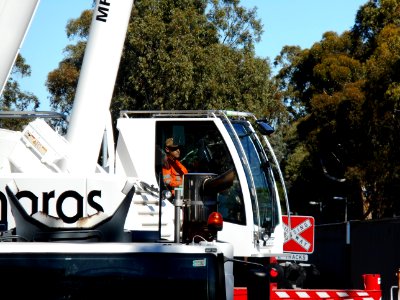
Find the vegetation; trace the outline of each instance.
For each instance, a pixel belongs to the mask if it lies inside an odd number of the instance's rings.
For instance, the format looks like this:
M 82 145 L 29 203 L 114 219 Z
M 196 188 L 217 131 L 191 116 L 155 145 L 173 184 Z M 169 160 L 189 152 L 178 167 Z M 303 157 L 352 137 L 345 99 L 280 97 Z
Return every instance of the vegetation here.
M 270 60 L 256 57 L 253 45 L 260 40 L 262 25 L 256 14 L 256 9 L 249 10 L 240 6 L 239 0 L 137 0 L 133 9 L 112 101 L 112 114 L 114 119 L 121 109 L 231 109 L 251 111 L 268 119 L 278 130 L 273 139 L 287 182 L 288 192 L 292 210 L 300 214 L 315 215 L 317 222 L 343 221 L 347 205 L 347 219 L 383 218 L 400 215 L 400 141 L 399 137 L 400 109 L 400 0 L 369 0 L 358 10 L 353 29 L 342 33 L 328 32 L 308 50 L 294 46 L 285 46 L 273 62 L 280 72 L 272 78 Z M 66 47 L 66 55 L 57 68 L 49 73 L 46 85 L 51 93 L 51 108 L 66 113 L 70 111 L 82 61 L 92 13 L 89 9 L 67 24 L 67 36 L 78 38 L 77 43 Z M 18 87 L 8 85 L 8 92 L 0 98 L 3 109 L 26 109 L 29 97 L 18 94 Z
M 286 109 L 276 94 L 276 89 L 271 79 L 269 60 L 255 57 L 254 44 L 259 39 L 262 32 L 260 21 L 256 19 L 255 10 L 247 10 L 240 6 L 238 0 L 223 1 L 215 0 L 210 2 L 187 0 L 179 1 L 165 0 L 159 1 L 141 0 L 136 2 L 133 9 L 122 56 L 111 108 L 114 119 L 122 109 L 232 109 L 255 111 L 267 116 L 271 121 L 278 122 L 285 117 Z M 82 60 L 85 41 L 90 23 L 91 11 L 84 11 L 79 19 L 70 21 L 67 27 L 68 36 L 78 36 L 84 38 L 78 43 L 67 47 L 67 55 L 56 70 L 52 71 L 48 77 L 47 86 L 52 95 L 51 104 L 54 109 L 68 111 L 71 106 Z
M 11 111 L 15 110 L 19 111 L 28 110 L 36 110 L 39 106 L 39 101 L 37 97 L 31 93 L 27 92 L 21 91 L 17 78 L 22 77 L 30 76 L 31 73 L 30 66 L 26 64 L 25 59 L 20 55 L 18 55 L 15 63 L 12 69 L 8 82 L 7 82 L 1 95 L 0 96 L 0 111 Z M 0 127 L 6 128 L 14 130 L 20 130 L 22 126 L 26 124 L 26 120 L 6 119 L 0 119 Z
M 391 217 L 400 213 L 400 207 L 398 199 L 400 195 L 399 168 L 399 121 L 398 108 L 400 97 L 398 66 L 400 62 L 400 1 L 396 0 L 367 1 L 359 10 L 352 30 L 339 34 L 332 32 L 326 32 L 322 40 L 316 43 L 309 49 L 302 50 L 296 47 L 284 47 L 274 63 L 282 68 L 277 76 L 285 100 L 290 108 L 292 120 L 296 134 L 287 135 L 287 143 L 291 146 L 286 164 L 286 173 L 291 184 L 290 193 L 292 202 L 301 213 L 310 208 L 309 201 L 321 202 L 319 208 L 330 209 L 330 218 L 334 213 L 335 199 L 347 200 L 349 217 L 357 219 Z M 342 201 L 342 208 L 346 201 Z

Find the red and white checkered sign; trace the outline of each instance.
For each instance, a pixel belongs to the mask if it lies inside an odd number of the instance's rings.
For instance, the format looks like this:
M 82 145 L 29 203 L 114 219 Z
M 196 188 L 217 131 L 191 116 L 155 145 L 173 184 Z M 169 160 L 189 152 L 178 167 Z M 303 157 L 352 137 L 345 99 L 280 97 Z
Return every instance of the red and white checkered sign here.
M 381 300 L 381 291 L 379 290 L 374 291 L 354 290 L 308 290 L 304 289 L 300 290 L 283 290 L 275 289 L 277 290 L 272 290 L 270 299 L 273 300 L 283 299 L 286 300 L 298 300 L 302 299 L 313 300 L 350 300 L 348 299 L 357 300 Z
M 315 227 L 314 218 L 310 216 L 290 216 L 290 223 L 291 229 L 289 228 L 288 215 L 283 215 L 282 217 L 284 225 L 285 237 L 285 241 L 283 247 L 284 252 L 301 253 L 313 253 L 314 249 L 314 229 Z

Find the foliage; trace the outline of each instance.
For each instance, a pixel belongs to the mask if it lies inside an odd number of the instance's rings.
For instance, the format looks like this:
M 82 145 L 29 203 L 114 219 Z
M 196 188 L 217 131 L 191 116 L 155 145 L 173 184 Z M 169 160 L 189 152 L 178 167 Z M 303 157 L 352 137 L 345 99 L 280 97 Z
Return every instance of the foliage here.
M 372 0 L 361 6 L 357 14 L 354 26 L 351 31 L 346 31 L 339 35 L 333 32 L 326 32 L 321 41 L 316 43 L 309 49 L 302 50 L 297 47 L 284 47 L 274 63 L 282 68 L 277 76 L 282 92 L 288 104 L 292 105 L 291 115 L 295 123 L 297 134 L 288 137 L 287 141 L 293 145 L 289 150 L 292 154 L 286 166 L 293 189 L 289 192 L 299 208 L 305 210 L 310 209 L 309 201 L 319 202 L 326 207 L 332 205 L 333 199 L 347 198 L 351 216 L 356 219 L 387 217 L 400 214 L 400 207 L 395 200 L 400 196 L 399 173 L 399 150 L 398 140 L 399 120 L 397 114 L 399 95 L 400 34 L 399 30 L 400 14 L 400 0 Z M 303 190 L 308 190 L 309 195 L 304 195 Z
M 11 71 L 10 77 L 4 88 L 3 92 L 0 96 L 0 107 L 2 111 L 13 111 L 32 110 L 36 110 L 39 106 L 39 102 L 38 98 L 31 93 L 27 92 L 21 91 L 20 86 L 17 79 L 20 77 L 30 76 L 31 72 L 30 66 L 26 64 L 25 59 L 20 55 L 18 55 L 15 63 Z M 21 130 L 23 126 L 27 123 L 26 120 L 16 119 L 0 119 L 0 126 L 3 128 L 7 128 L 13 130 Z
M 118 116 L 120 110 L 151 109 L 231 109 L 254 111 L 276 123 L 285 117 L 286 110 L 281 102 L 275 86 L 271 79 L 269 60 L 255 57 L 254 43 L 260 39 L 262 28 L 260 21 L 256 19 L 256 10 L 247 10 L 240 6 L 238 0 L 211 1 L 189 0 L 164 0 L 160 1 L 148 0 L 137 0 L 132 12 L 111 106 L 113 120 Z M 57 69 L 48 75 L 47 85 L 51 94 L 51 104 L 53 108 L 67 112 L 71 109 L 75 87 L 78 79 L 86 37 L 88 33 L 90 11 L 86 11 L 77 19 L 70 22 L 67 27 L 68 36 L 81 39 L 76 45 L 69 45 L 66 50 L 66 56 Z

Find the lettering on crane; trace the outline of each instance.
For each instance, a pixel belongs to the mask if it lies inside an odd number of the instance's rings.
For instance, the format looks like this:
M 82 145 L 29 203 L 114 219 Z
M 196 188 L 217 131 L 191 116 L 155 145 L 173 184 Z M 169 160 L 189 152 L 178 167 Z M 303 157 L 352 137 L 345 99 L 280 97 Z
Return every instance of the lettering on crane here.
M 55 204 L 57 215 L 65 223 L 72 224 L 79 220 L 79 218 L 83 217 L 84 198 L 81 194 L 76 191 L 72 190 L 68 190 L 61 193 L 56 199 L 55 195 L 55 191 L 46 192 L 42 192 L 41 200 L 42 204 L 43 212 L 49 214 L 49 203 L 51 199 L 55 199 Z M 31 210 L 32 214 L 38 212 L 39 202 L 40 204 L 39 197 L 30 191 L 25 190 L 23 191 L 19 191 L 16 195 L 18 200 L 25 198 L 31 200 Z M 88 193 L 87 200 L 88 205 L 94 209 L 98 211 L 105 212 L 102 206 L 93 199 L 96 197 L 101 197 L 101 190 L 93 190 Z M 7 199 L 5 194 L 0 191 L 1 219 L 1 223 L 8 223 L 7 214 Z M 64 212 L 63 207 L 64 202 L 71 199 L 76 201 L 76 211 L 74 215 L 69 216 Z
M 96 20 L 99 21 L 106 22 L 107 20 L 109 8 L 106 6 L 110 6 L 110 3 L 105 0 L 100 0 L 99 3 L 97 11 L 101 14 L 96 15 Z

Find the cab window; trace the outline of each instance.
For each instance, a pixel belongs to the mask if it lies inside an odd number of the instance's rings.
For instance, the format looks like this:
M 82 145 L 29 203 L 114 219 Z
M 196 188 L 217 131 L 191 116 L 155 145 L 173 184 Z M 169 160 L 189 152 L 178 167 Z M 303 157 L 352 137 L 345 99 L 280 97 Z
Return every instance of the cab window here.
M 165 159 L 165 141 L 169 138 L 173 138 L 175 144 L 179 144 L 180 150 L 180 161 L 187 169 L 189 173 L 211 173 L 217 176 L 233 169 L 236 175 L 236 169 L 226 144 L 221 135 L 212 121 L 165 121 L 159 121 L 156 126 L 156 147 L 158 150 L 156 154 L 156 175 L 161 176 L 162 163 Z M 224 221 L 240 224 L 245 224 L 245 218 L 243 198 L 240 184 L 236 178 L 231 186 L 224 190 L 218 192 L 217 196 L 218 211 L 223 215 Z

